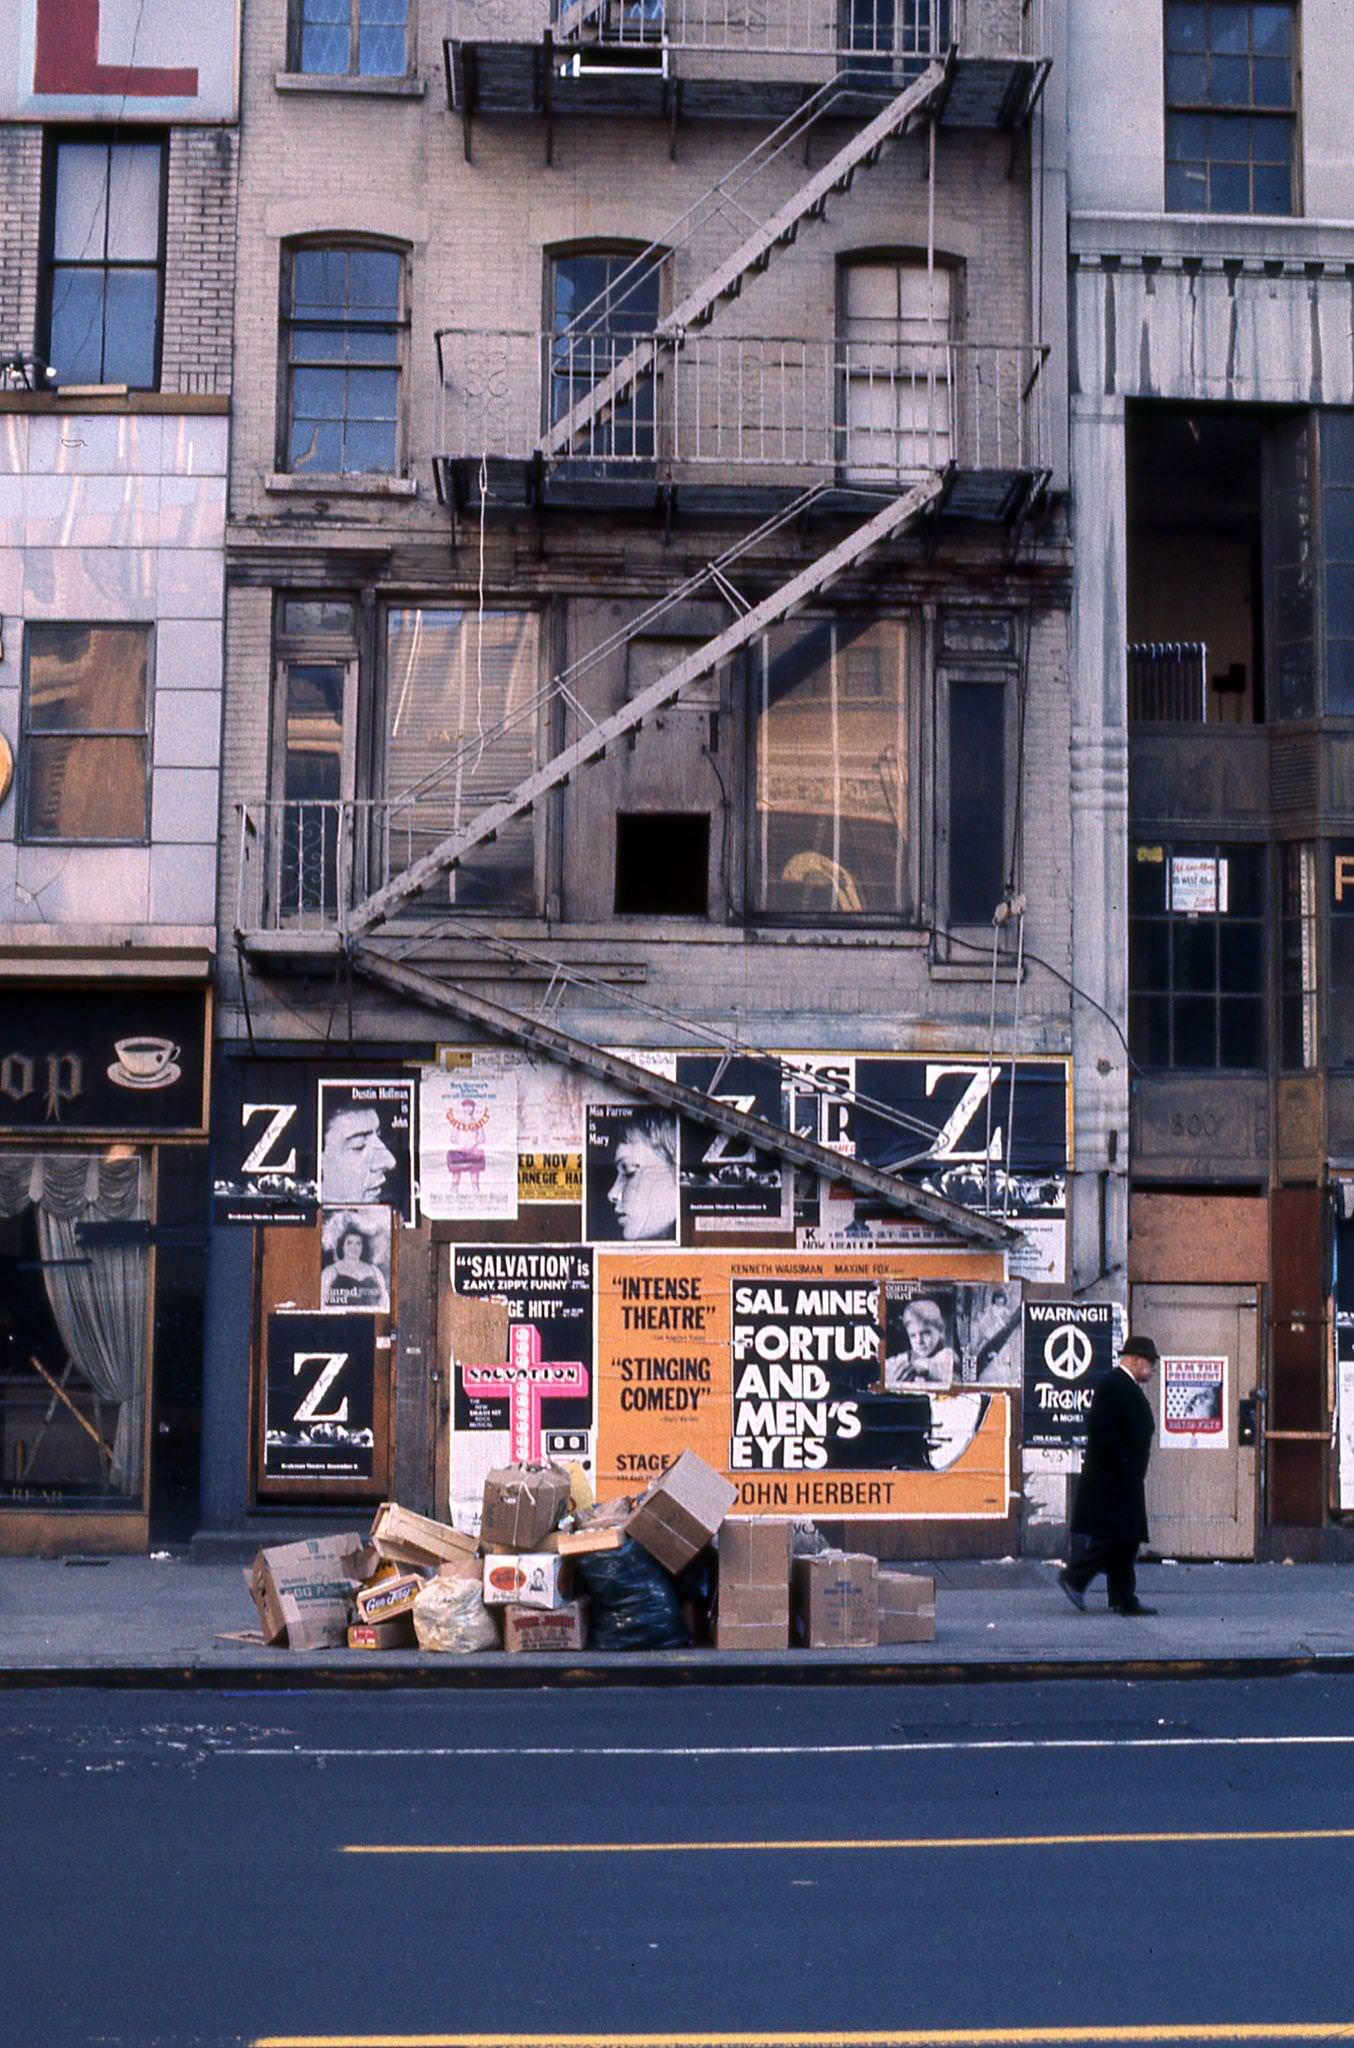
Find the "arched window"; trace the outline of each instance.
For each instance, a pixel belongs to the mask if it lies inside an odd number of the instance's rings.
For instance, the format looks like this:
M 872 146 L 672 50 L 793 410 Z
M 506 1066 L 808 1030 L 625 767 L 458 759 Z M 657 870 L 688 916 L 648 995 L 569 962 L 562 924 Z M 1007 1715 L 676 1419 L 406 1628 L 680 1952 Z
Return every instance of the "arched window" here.
M 404 258 L 399 250 L 362 243 L 325 242 L 293 245 L 284 262 L 285 414 L 281 467 L 294 475 L 397 475 L 400 467 L 400 394 L 402 359 Z
M 593 387 L 655 330 L 660 316 L 661 274 L 659 259 L 646 260 L 642 245 L 617 243 L 558 249 L 548 253 L 547 304 L 551 339 L 548 386 L 548 426 L 568 419 Z M 651 465 L 656 452 L 655 378 L 650 370 L 594 419 L 581 420 L 570 450 L 586 460 L 571 466 L 574 474 L 602 474 L 618 463 L 632 473 L 636 465 Z

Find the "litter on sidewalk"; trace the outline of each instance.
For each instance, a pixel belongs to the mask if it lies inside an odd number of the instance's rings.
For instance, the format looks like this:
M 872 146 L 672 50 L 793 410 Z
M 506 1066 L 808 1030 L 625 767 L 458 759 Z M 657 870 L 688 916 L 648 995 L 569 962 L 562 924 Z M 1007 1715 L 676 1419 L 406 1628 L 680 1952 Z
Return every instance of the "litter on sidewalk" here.
M 934 1639 L 935 1581 L 918 1574 L 881 1569 L 876 1558 L 828 1550 L 817 1530 L 773 1518 L 729 1518 L 737 1490 L 688 1449 L 639 1496 L 597 1502 L 584 1473 L 547 1463 L 507 1466 L 486 1474 L 478 1536 L 387 1501 L 378 1508 L 367 1536 L 355 1531 L 263 1549 L 245 1575 L 265 1644 L 308 1650 L 343 1647 L 362 1652 L 412 1648 L 449 1655 L 501 1648 L 514 1652 L 688 1648 L 710 1645 L 719 1649 L 854 1648 Z

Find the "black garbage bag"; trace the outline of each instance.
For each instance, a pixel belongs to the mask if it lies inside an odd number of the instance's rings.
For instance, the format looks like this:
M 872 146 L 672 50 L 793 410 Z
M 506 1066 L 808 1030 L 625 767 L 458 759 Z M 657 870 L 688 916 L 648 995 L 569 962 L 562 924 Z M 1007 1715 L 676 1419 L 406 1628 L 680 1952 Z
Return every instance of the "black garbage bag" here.
M 690 1648 L 691 1634 L 683 1618 L 677 1590 L 671 1575 L 633 1539 L 627 1539 L 620 1550 L 580 1555 L 574 1559 L 578 1579 L 592 1600 L 588 1640 L 590 1649 L 612 1650 Z
M 702 1645 L 711 1642 L 717 1583 L 717 1553 L 713 1545 L 707 1545 L 681 1569 L 674 1579 L 680 1605 L 695 1644 Z

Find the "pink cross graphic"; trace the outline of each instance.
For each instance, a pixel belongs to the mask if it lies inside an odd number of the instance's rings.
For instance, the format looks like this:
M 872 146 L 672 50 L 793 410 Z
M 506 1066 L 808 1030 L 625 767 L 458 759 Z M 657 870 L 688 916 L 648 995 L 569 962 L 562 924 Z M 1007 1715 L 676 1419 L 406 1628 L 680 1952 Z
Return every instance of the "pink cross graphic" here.
M 501 1399 L 506 1391 L 510 1404 L 510 1430 L 513 1462 L 537 1462 L 541 1455 L 541 1412 L 544 1399 L 562 1394 L 586 1395 L 589 1390 L 588 1369 L 581 1361 L 542 1361 L 540 1329 L 526 1322 L 509 1326 L 509 1361 L 499 1364 L 467 1364 L 462 1366 L 464 1392 L 469 1396 Z

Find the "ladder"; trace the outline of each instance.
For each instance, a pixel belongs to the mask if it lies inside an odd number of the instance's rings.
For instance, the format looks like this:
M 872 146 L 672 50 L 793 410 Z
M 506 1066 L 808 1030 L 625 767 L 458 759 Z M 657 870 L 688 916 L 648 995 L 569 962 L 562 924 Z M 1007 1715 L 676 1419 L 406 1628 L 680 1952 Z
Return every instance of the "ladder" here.
M 901 496 L 892 500 L 833 547 L 636 695 L 630 701 L 567 746 L 504 797 L 491 804 L 355 907 L 344 925 L 349 939 L 356 939 L 382 925 L 401 907 L 459 864 L 476 847 L 488 843 L 587 763 L 601 758 L 617 740 L 643 726 L 692 683 L 708 675 L 881 544 L 895 537 L 938 505 L 948 486 L 948 473 L 934 472 Z
M 903 134 L 942 98 L 948 86 L 952 66 L 950 58 L 934 62 L 854 136 L 667 315 L 659 321 L 654 333 L 598 379 L 570 410 L 547 429 L 538 446 L 547 455 L 566 453 L 577 436 L 656 368 L 661 353 L 680 347 L 688 331 L 706 325 L 722 303 L 737 296 L 747 278 L 765 271 L 777 249 L 793 244 L 805 219 L 822 218 L 830 194 L 849 189 L 859 168 L 873 166 L 889 141 Z M 577 323 L 556 338 L 556 345 L 567 349 L 572 340 L 596 340 L 577 331 Z M 707 197 L 716 205 L 725 195 L 717 185 Z

